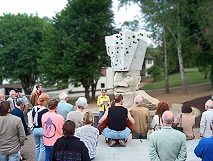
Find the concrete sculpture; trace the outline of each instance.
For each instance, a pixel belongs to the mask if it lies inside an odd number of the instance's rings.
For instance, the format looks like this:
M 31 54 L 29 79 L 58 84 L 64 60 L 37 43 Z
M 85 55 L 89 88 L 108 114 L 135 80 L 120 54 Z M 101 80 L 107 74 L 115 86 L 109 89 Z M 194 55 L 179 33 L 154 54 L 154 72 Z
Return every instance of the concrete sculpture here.
M 141 92 L 138 90 L 141 79 L 140 72 L 141 71 L 147 46 L 147 35 L 142 32 L 123 31 L 118 34 L 115 34 L 110 36 L 106 36 L 105 38 L 107 53 L 110 56 L 111 60 L 111 64 L 114 70 L 114 93 L 121 93 L 124 97 L 125 107 L 129 107 L 133 105 L 133 101 L 136 94 L 143 94 L 144 102 L 148 102 L 150 102 L 145 100 L 152 98 L 142 90 Z M 153 98 L 155 103 L 154 107 L 156 107 L 156 101 L 158 104 L 158 100 Z

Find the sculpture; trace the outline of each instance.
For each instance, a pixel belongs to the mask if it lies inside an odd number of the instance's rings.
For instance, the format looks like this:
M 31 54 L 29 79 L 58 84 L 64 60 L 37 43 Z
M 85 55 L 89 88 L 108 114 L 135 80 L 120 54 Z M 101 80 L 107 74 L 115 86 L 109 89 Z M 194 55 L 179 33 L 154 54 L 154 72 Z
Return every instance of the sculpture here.
M 142 32 L 123 31 L 118 34 L 115 34 L 110 36 L 106 36 L 105 38 L 107 53 L 110 56 L 111 60 L 111 64 L 115 73 L 114 74 L 114 94 L 119 93 L 121 93 L 124 97 L 124 105 L 125 107 L 129 107 L 133 105 L 133 101 L 136 94 L 140 94 L 140 91 L 138 91 L 140 82 L 141 80 L 140 72 L 143 64 L 145 54 L 147 46 L 147 35 Z M 158 102 L 158 100 L 155 101 Z

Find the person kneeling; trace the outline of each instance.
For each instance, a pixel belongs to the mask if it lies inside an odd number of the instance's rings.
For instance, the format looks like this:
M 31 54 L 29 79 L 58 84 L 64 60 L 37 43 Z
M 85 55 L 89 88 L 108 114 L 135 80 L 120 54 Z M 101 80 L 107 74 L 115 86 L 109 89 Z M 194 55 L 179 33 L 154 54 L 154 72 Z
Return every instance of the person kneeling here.
M 121 94 L 117 94 L 114 99 L 115 105 L 111 106 L 108 110 L 106 110 L 103 116 L 99 121 L 100 125 L 107 121 L 107 123 L 108 127 L 104 128 L 103 131 L 103 135 L 106 137 L 108 144 L 110 147 L 115 145 L 117 140 L 121 146 L 126 146 L 127 139 L 131 132 L 130 128 L 126 127 L 128 126 L 127 124 L 128 120 L 131 124 L 134 124 L 134 120 L 128 111 L 124 106 L 123 108 L 123 97 Z

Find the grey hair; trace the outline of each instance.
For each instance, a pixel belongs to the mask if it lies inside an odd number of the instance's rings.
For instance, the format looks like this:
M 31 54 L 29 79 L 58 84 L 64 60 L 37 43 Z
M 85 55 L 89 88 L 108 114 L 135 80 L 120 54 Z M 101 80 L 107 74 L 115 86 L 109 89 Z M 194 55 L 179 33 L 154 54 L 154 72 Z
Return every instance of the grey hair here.
M 76 102 L 76 106 L 79 108 L 83 109 L 87 107 L 88 103 L 87 104 L 87 99 L 84 97 L 79 97 Z
M 59 99 L 61 100 L 65 100 L 68 96 L 66 92 L 61 92 L 59 95 Z
M 169 110 L 165 111 L 162 115 L 162 117 L 163 123 L 168 124 L 172 124 L 174 121 L 174 114 L 170 111 Z
M 15 90 L 10 90 L 9 95 L 12 96 L 12 94 L 16 93 Z
M 25 102 L 23 98 L 17 98 L 17 103 L 16 101 L 17 106 L 20 106 L 21 104 L 25 104 Z

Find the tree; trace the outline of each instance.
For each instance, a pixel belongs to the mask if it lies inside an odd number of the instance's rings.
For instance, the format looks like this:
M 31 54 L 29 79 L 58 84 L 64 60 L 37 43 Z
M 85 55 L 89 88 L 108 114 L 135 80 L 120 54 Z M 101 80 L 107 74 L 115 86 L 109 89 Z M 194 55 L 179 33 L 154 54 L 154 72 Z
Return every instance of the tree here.
M 213 15 L 212 8 L 213 10 L 213 5 L 211 0 L 206 0 L 202 1 L 195 1 L 198 3 L 195 3 L 197 6 L 198 7 L 195 13 L 193 14 L 197 17 L 196 21 L 198 25 L 198 36 L 196 37 L 197 46 L 199 53 L 199 57 L 198 55 L 197 62 L 199 67 L 205 69 L 203 70 L 208 70 L 208 69 L 210 65 L 210 78 L 212 86 L 212 90 L 213 88 L 213 22 Z
M 185 37 L 186 28 L 187 29 L 183 23 L 183 17 L 186 16 L 185 12 L 186 6 L 187 6 L 185 1 L 182 2 L 174 0 L 169 1 L 163 0 L 159 0 L 155 1 L 151 0 L 144 1 L 140 0 L 120 0 L 121 3 L 126 4 L 129 2 L 133 2 L 138 4 L 141 8 L 143 12 L 145 15 L 145 19 L 147 23 L 148 29 L 149 27 L 154 34 L 155 32 L 155 36 L 161 36 L 157 38 L 164 42 L 164 48 L 165 46 L 165 39 L 163 39 L 164 32 L 167 31 L 167 35 L 171 35 L 172 38 L 175 45 L 178 57 L 179 66 L 180 74 L 182 85 L 183 92 L 186 93 L 187 91 L 185 77 L 183 59 L 183 41 Z M 167 58 L 167 54 L 165 52 L 165 59 Z M 165 48 L 164 51 L 166 51 Z M 167 79 L 166 80 L 168 83 Z M 165 67 L 166 68 L 166 64 Z
M 54 28 L 51 32 L 55 33 L 53 34 L 46 43 L 52 46 L 44 45 L 44 53 L 40 61 L 41 66 L 41 70 L 45 77 L 48 78 L 52 77 L 52 80 L 57 80 L 57 83 L 65 82 L 70 83 L 76 83 L 80 82 L 85 89 L 85 96 L 89 101 L 89 90 L 92 85 L 93 92 L 93 98 L 94 100 L 97 81 L 100 76 L 100 68 L 104 65 L 109 65 L 109 59 L 106 53 L 105 46 L 105 36 L 111 34 L 113 30 L 113 13 L 111 9 L 112 4 L 112 0 L 104 0 L 100 1 L 96 0 L 69 0 L 67 5 L 61 12 L 57 14 L 53 20 L 53 24 Z M 55 70 L 56 71 L 52 72 L 53 65 Z
M 37 59 L 41 54 L 41 47 L 42 35 L 44 31 L 45 25 L 44 21 L 40 18 L 36 16 L 22 14 L 14 15 L 10 14 L 6 14 L 0 17 L 0 42 L 1 46 L 0 51 L 0 59 L 1 73 L 4 78 L 8 78 L 13 80 L 20 81 L 24 90 L 25 94 L 30 94 L 35 83 L 39 75 Z
M 134 20 L 132 21 L 127 21 L 123 22 L 122 27 L 128 28 L 129 30 L 133 31 L 137 31 L 139 28 L 139 21 L 138 20 Z
M 154 65 L 149 68 L 147 70 L 148 75 L 151 75 L 154 79 L 155 82 L 160 75 L 161 75 L 161 71 L 159 67 L 156 65 Z

